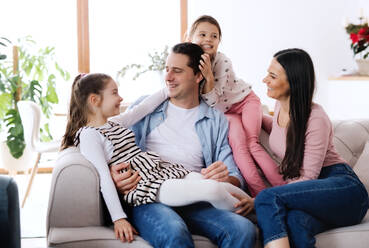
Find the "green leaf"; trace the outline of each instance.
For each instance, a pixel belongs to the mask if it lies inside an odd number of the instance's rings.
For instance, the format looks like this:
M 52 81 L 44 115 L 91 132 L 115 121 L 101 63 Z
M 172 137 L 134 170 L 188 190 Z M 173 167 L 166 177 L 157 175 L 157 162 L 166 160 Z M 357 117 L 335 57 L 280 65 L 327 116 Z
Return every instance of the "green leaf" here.
M 56 91 L 54 87 L 48 87 L 46 95 L 46 99 L 50 102 L 54 104 L 57 104 L 58 102 L 58 97 L 56 93 Z
M 45 124 L 43 130 L 41 127 L 40 130 L 40 137 L 41 135 L 40 139 L 44 142 L 48 142 L 52 140 L 53 138 L 51 134 L 50 135 L 49 124 L 47 123 Z
M 3 120 L 4 116 L 5 118 L 6 113 L 11 106 L 12 104 L 12 95 L 8 93 L 2 93 L 0 96 L 0 119 Z
M 23 100 L 27 100 L 27 99 L 31 100 L 35 102 L 37 102 L 36 100 L 40 98 L 42 93 L 42 87 L 40 83 L 36 80 L 32 80 L 29 85 L 25 90 L 22 98 Z
M 23 133 L 23 128 L 19 114 L 15 109 L 10 109 L 7 113 L 5 119 L 4 118 L 7 128 L 8 126 L 7 145 L 13 157 L 18 158 L 22 155 L 25 148 L 25 145 Z
M 25 145 L 24 141 L 20 140 L 20 137 L 18 137 L 8 136 L 7 142 L 6 142 L 10 152 L 13 157 L 17 159 L 21 157 L 22 156 L 26 145 Z

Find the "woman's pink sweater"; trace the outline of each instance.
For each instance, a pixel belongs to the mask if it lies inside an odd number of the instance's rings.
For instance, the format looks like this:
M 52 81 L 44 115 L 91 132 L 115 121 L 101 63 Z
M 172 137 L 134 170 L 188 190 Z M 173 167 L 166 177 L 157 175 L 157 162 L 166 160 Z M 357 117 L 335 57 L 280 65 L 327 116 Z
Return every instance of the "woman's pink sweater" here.
M 305 138 L 305 146 L 303 162 L 301 169 L 301 177 L 287 181 L 290 182 L 295 182 L 313 179 L 318 179 L 322 167 L 328 166 L 340 163 L 346 163 L 336 151 L 333 142 L 333 131 L 331 121 L 321 106 L 314 103 L 312 106 L 312 110 L 308 122 Z M 286 140 L 287 128 L 280 127 L 277 121 L 280 109 L 280 104 L 277 100 L 273 117 L 263 118 L 263 125 L 267 132 L 270 133 L 269 142 L 270 147 L 277 157 L 284 158 L 286 147 Z

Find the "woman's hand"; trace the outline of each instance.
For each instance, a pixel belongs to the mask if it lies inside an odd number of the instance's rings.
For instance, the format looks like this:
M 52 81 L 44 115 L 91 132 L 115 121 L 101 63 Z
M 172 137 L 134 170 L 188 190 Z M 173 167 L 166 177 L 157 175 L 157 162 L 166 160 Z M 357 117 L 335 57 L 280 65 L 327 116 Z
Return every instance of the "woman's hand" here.
M 235 212 L 237 214 L 244 216 L 248 215 L 254 208 L 254 198 L 249 197 L 245 197 L 237 194 L 232 193 L 233 196 L 239 200 L 240 201 L 233 206 L 237 209 Z
M 115 237 L 123 242 L 132 242 L 134 239 L 134 234 L 138 235 L 138 233 L 131 225 L 126 219 L 119 219 L 114 222 L 114 227 Z
M 213 73 L 211 67 L 211 62 L 210 55 L 209 55 L 205 53 L 200 57 L 202 57 L 202 61 L 201 59 L 200 62 L 199 68 L 203 76 L 206 81 L 202 93 L 205 94 L 209 92 L 213 89 L 214 85 L 214 78 Z
M 120 193 L 125 194 L 134 189 L 137 185 L 141 178 L 138 173 L 137 171 L 133 173 L 129 163 L 122 163 L 110 167 L 110 173 L 116 187 Z M 125 172 L 121 173 L 121 170 L 126 170 Z

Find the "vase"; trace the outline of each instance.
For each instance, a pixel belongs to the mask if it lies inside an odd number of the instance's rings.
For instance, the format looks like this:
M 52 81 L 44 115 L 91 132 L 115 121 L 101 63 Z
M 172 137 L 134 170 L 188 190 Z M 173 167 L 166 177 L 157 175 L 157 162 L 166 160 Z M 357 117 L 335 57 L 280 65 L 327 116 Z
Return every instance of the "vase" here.
M 365 76 L 369 75 L 369 59 L 356 59 L 356 62 L 358 70 L 358 74 L 361 75 L 367 75 Z
M 37 153 L 33 152 L 29 149 L 26 147 L 23 154 L 20 158 L 17 159 L 12 156 L 7 145 L 5 141 L 0 141 L 0 163 L 1 167 L 5 169 L 12 175 L 16 174 L 17 171 L 25 171 L 32 167 L 36 161 Z

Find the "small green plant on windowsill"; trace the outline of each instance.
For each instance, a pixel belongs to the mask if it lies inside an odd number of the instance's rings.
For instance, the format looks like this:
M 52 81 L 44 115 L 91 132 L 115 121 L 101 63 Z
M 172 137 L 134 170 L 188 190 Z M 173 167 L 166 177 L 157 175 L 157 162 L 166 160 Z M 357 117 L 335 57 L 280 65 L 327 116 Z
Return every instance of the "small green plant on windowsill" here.
M 18 40 L 17 53 L 19 58 L 14 70 L 14 61 L 10 57 L 5 55 L 7 50 L 9 55 L 12 47 L 11 41 L 1 37 L 1 49 L 5 54 L 0 53 L 0 132 L 7 132 L 6 144 L 9 148 L 11 155 L 15 158 L 20 158 L 25 148 L 25 144 L 23 134 L 23 128 L 17 106 L 17 102 L 21 100 L 30 100 L 36 102 L 41 108 L 44 115 L 48 120 L 51 116 L 52 105 L 58 103 L 58 98 L 55 87 L 57 78 L 61 78 L 66 81 L 70 79 L 70 74 L 61 68 L 55 60 L 55 49 L 52 47 L 38 48 L 30 36 Z M 52 139 L 47 122 L 40 128 L 42 141 L 48 141 Z
M 136 70 L 136 72 L 133 77 L 132 79 L 135 80 L 143 74 L 147 72 L 154 71 L 161 73 L 164 71 L 165 67 L 166 60 L 168 56 L 168 46 L 165 46 L 164 50 L 160 53 L 156 51 L 153 53 L 149 53 L 148 55 L 150 59 L 150 65 L 136 64 L 135 63 L 124 66 L 121 70 L 119 70 L 117 74 L 117 78 L 121 77 L 121 78 L 125 77 L 126 73 L 130 70 Z

